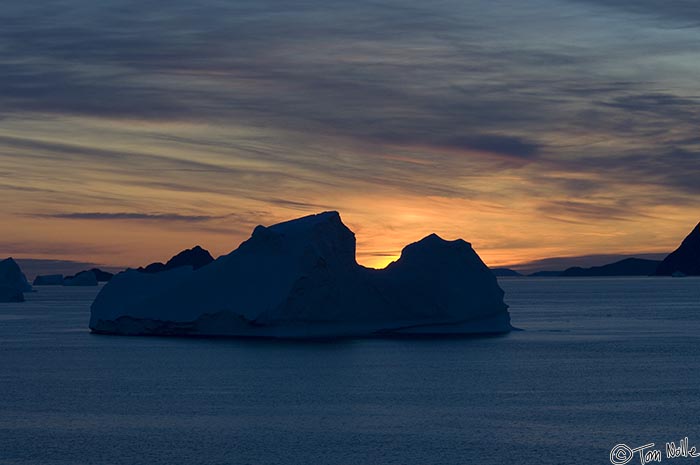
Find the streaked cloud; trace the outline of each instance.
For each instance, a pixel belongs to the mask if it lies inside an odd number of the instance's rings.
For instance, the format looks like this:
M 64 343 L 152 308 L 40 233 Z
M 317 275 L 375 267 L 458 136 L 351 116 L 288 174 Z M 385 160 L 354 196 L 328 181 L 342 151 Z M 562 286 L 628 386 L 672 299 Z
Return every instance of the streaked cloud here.
M 191 215 L 156 213 L 139 213 L 119 212 L 115 213 L 95 212 L 75 212 L 71 213 L 38 214 L 33 215 L 42 218 L 72 219 L 81 220 L 125 220 L 148 221 L 158 221 L 162 222 L 175 221 L 198 223 L 218 219 L 225 218 L 221 216 Z

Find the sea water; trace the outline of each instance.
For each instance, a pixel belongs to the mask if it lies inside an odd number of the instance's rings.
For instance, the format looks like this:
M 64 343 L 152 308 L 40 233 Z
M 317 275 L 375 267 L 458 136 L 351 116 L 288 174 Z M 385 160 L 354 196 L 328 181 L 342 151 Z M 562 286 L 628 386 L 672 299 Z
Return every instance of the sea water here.
M 377 339 L 306 342 L 148 338 L 91 335 L 87 329 L 89 307 L 97 288 L 40 287 L 21 304 L 0 304 L 0 465 L 108 464 L 216 464 L 345 465 L 572 464 L 610 464 L 610 450 L 618 443 L 633 448 L 653 442 L 659 450 L 688 436 L 690 445 L 700 445 L 700 278 L 505 278 L 500 280 L 515 326 L 523 329 L 502 337 L 386 340 Z M 668 459 L 664 462 L 692 463 L 692 459 Z

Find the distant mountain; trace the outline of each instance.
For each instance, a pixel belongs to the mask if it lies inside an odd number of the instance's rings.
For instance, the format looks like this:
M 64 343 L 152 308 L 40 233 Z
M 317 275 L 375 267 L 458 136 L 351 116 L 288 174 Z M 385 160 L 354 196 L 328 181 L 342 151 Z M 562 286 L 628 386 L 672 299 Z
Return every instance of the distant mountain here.
M 556 277 L 560 276 L 564 272 L 560 271 L 550 271 L 544 270 L 546 271 L 540 271 L 529 274 L 528 276 L 535 277 Z
M 648 276 L 653 275 L 661 261 L 632 258 L 628 258 L 613 263 L 601 266 L 596 266 L 588 268 L 574 267 L 569 268 L 560 274 L 560 276 L 569 277 L 583 277 L 606 276 Z
M 500 277 L 514 277 L 523 276 L 522 274 L 514 270 L 506 268 L 494 268 L 490 270 L 494 273 L 495 276 Z
M 634 253 L 633 255 L 629 254 L 595 254 L 560 257 L 552 257 L 516 264 L 512 263 L 505 266 L 505 267 L 517 270 L 524 275 L 530 275 L 543 270 L 548 272 L 544 275 L 549 275 L 553 271 L 560 273 L 569 268 L 574 267 L 580 267 L 585 268 L 610 264 L 628 258 L 636 258 L 661 261 L 666 257 L 667 253 Z
M 142 267 L 136 270 L 145 273 L 158 273 L 180 267 L 189 266 L 196 270 L 205 266 L 214 261 L 214 259 L 208 251 L 198 245 L 193 248 L 184 250 L 173 257 L 165 264 L 159 262 L 150 264 L 144 268 Z
M 659 265 L 655 273 L 657 275 L 669 276 L 674 275 L 700 275 L 700 222 L 694 229 L 683 241 L 679 248 L 667 256 Z

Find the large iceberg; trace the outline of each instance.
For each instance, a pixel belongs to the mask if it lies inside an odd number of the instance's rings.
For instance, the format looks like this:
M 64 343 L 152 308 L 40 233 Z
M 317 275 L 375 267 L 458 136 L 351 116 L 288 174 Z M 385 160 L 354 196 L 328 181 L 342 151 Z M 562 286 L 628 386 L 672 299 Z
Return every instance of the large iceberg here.
M 32 287 L 27 280 L 26 276 L 22 272 L 18 264 L 11 258 L 0 261 L 0 302 L 24 302 L 24 292 L 28 292 L 32 291 Z
M 466 241 L 446 241 L 434 234 L 404 248 L 400 259 L 381 270 L 369 269 L 357 264 L 355 257 L 355 236 L 342 222 L 337 212 L 326 212 L 267 227 L 257 226 L 251 237 L 232 252 L 195 271 L 190 267 L 180 267 L 154 274 L 128 270 L 117 275 L 103 288 L 92 305 L 90 328 L 97 333 L 144 335 L 238 336 L 303 338 L 312 337 L 501 333 L 511 331 L 509 314 L 496 278 Z

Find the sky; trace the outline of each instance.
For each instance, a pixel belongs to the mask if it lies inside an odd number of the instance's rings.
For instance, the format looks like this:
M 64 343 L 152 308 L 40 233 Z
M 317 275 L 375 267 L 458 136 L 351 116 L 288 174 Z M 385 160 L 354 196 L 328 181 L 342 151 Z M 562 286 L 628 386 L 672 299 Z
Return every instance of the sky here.
M 255 227 L 327 210 L 337 210 L 358 239 L 358 262 L 378 268 L 397 258 L 404 246 L 434 231 L 447 239 L 464 238 L 490 266 L 504 266 L 549 258 L 598 254 L 662 253 L 672 251 L 700 219 L 700 79 L 700 4 L 694 0 L 473 0 L 413 1 L 133 0 L 47 0 L 40 2 L 7 0 L 0 16 L 0 256 L 135 266 L 161 260 L 198 243 L 217 256 L 234 250 Z

